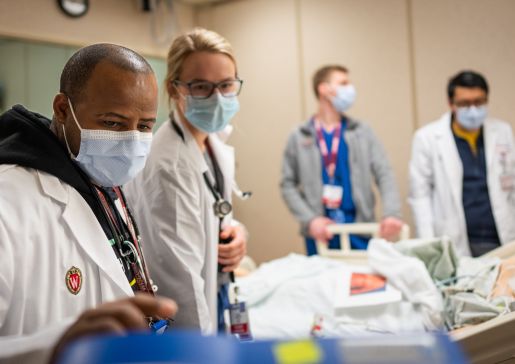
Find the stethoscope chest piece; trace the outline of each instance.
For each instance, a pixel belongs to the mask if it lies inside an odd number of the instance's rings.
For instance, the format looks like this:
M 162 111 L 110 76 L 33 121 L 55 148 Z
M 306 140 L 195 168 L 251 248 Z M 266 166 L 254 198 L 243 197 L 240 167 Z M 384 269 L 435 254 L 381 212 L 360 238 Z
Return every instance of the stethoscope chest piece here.
M 219 199 L 214 203 L 213 208 L 214 206 L 214 212 L 216 216 L 222 219 L 226 216 L 232 212 L 232 207 L 231 203 L 223 199 Z

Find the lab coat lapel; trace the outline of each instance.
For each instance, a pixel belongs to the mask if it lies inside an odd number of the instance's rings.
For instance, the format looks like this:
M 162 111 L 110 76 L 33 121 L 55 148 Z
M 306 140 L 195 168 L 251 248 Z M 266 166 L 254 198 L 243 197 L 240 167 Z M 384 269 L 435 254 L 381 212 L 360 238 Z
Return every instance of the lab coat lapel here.
M 218 136 L 213 134 L 209 136 L 209 142 L 212 148 L 214 155 L 219 166 L 222 172 L 224 179 L 224 198 L 231 200 L 231 195 L 234 182 L 235 167 L 235 155 L 233 147 L 225 144 L 220 140 Z
M 188 129 L 189 128 L 184 127 L 177 113 L 174 113 L 174 121 L 179 128 L 182 132 L 184 137 L 184 142 L 186 146 L 193 165 L 198 166 L 201 173 L 208 171 L 208 167 L 201 150 L 192 134 Z
M 487 171 L 491 171 L 493 167 L 494 159 L 495 158 L 498 133 L 495 132 L 495 128 L 492 124 L 487 121 L 484 125 L 483 130 L 483 135 L 485 146 L 485 155 L 487 166 Z
M 455 205 L 458 207 L 462 206 L 462 190 L 463 168 L 459 154 L 451 129 L 451 118 L 450 113 L 447 113 L 441 118 L 439 131 L 435 134 L 437 146 L 438 145 L 439 158 L 442 162 L 449 181 L 448 185 L 451 190 Z
M 63 219 L 69 229 L 83 250 L 116 285 L 128 296 L 132 296 L 133 292 L 121 267 L 112 249 L 104 232 L 90 208 L 80 195 L 70 191 L 63 215 Z M 79 215 L 77 211 L 83 211 Z

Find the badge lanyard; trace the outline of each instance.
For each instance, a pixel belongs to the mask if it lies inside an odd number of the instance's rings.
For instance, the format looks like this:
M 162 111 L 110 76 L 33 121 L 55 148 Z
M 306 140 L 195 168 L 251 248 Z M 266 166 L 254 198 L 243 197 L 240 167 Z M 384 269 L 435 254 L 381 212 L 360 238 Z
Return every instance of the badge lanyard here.
M 128 262 L 134 276 L 138 289 L 139 290 L 153 295 L 154 291 L 150 281 L 149 275 L 139 246 L 137 234 L 131 217 L 127 209 L 123 196 L 116 186 L 114 190 L 120 200 L 124 212 L 126 217 L 126 225 L 134 244 L 127 240 L 128 236 L 122 232 L 121 226 L 123 222 L 117 215 L 116 218 L 104 194 L 99 188 L 95 186 L 95 189 L 104 210 L 108 216 L 108 221 L 121 256 Z M 130 252 L 124 252 L 123 244 L 129 246 Z M 126 240 L 122 243 L 120 240 L 120 236 L 124 236 Z M 135 258 L 132 260 L 127 258 L 131 253 Z
M 204 179 L 216 202 L 214 206 L 215 214 L 219 219 L 219 232 L 222 232 L 222 224 L 224 217 L 232 211 L 232 207 L 230 203 L 223 199 L 223 176 L 210 145 L 207 143 L 207 149 L 212 162 L 217 186 L 215 187 L 210 180 L 207 172 L 204 173 Z M 235 302 L 228 305 L 230 324 L 230 332 L 234 335 L 241 341 L 248 341 L 253 339 L 251 334 L 248 311 L 245 302 L 238 300 L 238 286 L 234 284 Z M 235 284 L 234 272 L 230 272 L 229 275 L 231 282 Z M 224 241 L 220 239 L 220 244 L 229 243 L 231 239 L 229 238 Z M 219 263 L 219 271 L 221 271 L 223 267 Z M 229 205 L 224 209 L 225 204 Z
M 341 123 L 338 124 L 333 133 L 333 138 L 330 153 L 325 140 L 320 122 L 313 118 L 313 122 L 317 133 L 318 143 L 322 156 L 324 163 L 324 167 L 326 171 L 329 178 L 329 183 L 334 185 L 335 174 L 339 147 L 340 143 L 341 135 Z
M 150 285 L 151 289 L 151 294 L 157 293 L 158 288 L 152 281 L 144 257 L 143 250 L 139 243 L 141 238 L 139 231 L 129 207 L 127 205 L 125 196 L 122 190 L 116 186 L 115 191 L 121 202 L 126 218 L 128 222 L 128 227 L 132 235 L 135 242 L 135 247 L 139 254 L 144 273 L 147 281 Z
M 333 132 L 331 148 L 330 153 L 325 140 L 320 122 L 313 118 L 313 124 L 316 130 L 319 148 L 322 155 L 324 167 L 328 176 L 329 182 L 323 186 L 322 201 L 323 205 L 329 210 L 329 217 L 333 220 L 339 223 L 344 223 L 345 221 L 344 215 L 340 208 L 343 197 L 343 186 L 335 184 L 335 177 L 338 154 L 341 137 L 342 125 L 340 122 Z
M 114 187 L 113 189 L 118 197 L 125 215 L 126 221 L 126 226 L 134 243 L 129 245 L 130 253 L 123 253 L 122 244 L 119 237 L 126 235 L 121 233 L 120 227 L 123 223 L 117 213 L 115 218 L 105 196 L 101 190 L 95 186 L 96 191 L 104 211 L 107 215 L 109 224 L 121 256 L 125 259 L 132 253 L 135 257 L 136 261 L 127 260 L 132 271 L 139 290 L 154 296 L 158 286 L 153 285 L 139 244 L 139 234 L 132 215 L 126 204 L 125 196 L 119 187 Z M 164 319 L 155 318 L 151 317 L 147 317 L 151 331 L 157 334 L 161 334 L 165 332 L 174 320 L 172 318 Z M 114 209 L 116 207 L 113 201 Z

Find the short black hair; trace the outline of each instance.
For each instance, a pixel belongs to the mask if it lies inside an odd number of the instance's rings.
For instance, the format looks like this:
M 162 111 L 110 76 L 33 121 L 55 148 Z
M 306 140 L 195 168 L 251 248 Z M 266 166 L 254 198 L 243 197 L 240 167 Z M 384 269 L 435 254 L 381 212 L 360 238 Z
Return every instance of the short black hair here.
M 153 73 L 152 68 L 145 58 L 134 51 L 119 45 L 103 43 L 83 47 L 74 53 L 64 66 L 60 79 L 60 92 L 73 99 L 79 98 L 81 92 L 85 87 L 92 74 L 95 67 L 102 61 L 107 61 L 120 68 L 131 72 L 147 74 Z
M 467 71 L 462 71 L 450 79 L 447 88 L 448 98 L 452 101 L 454 96 L 456 87 L 477 88 L 483 89 L 488 96 L 489 89 L 488 84 L 485 78 L 480 74 L 474 71 L 466 70 Z

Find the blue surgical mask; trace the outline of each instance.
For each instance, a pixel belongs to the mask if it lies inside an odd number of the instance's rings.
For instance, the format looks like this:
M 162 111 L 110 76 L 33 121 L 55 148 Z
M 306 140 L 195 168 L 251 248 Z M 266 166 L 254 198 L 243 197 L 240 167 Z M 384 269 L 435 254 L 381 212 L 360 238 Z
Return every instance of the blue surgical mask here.
M 457 108 L 456 114 L 456 118 L 459 124 L 464 128 L 468 130 L 472 130 L 480 128 L 484 123 L 486 119 L 488 112 L 486 105 L 477 106 L 461 107 Z
M 186 104 L 185 117 L 191 124 L 201 131 L 208 133 L 212 133 L 221 131 L 228 125 L 230 121 L 239 110 L 239 102 L 237 96 L 229 97 L 223 97 L 220 93 L 216 92 L 207 99 L 196 99 L 187 94 L 186 99 Z
M 353 85 L 341 85 L 343 86 L 338 86 L 336 95 L 331 100 L 334 108 L 340 113 L 343 113 L 349 109 L 353 104 L 356 98 L 356 91 Z
M 150 150 L 152 138 L 152 132 L 144 133 L 137 131 L 126 131 L 122 132 L 103 130 L 85 129 L 81 128 L 77 120 L 70 100 L 68 99 L 69 106 L 74 120 L 81 132 L 81 141 L 78 155 L 73 159 L 90 178 L 94 182 L 101 186 L 108 187 L 121 186 L 133 179 L 143 168 L 145 164 L 147 156 Z M 63 124 L 63 130 L 67 147 L 73 158 L 73 155 L 70 150 Z

